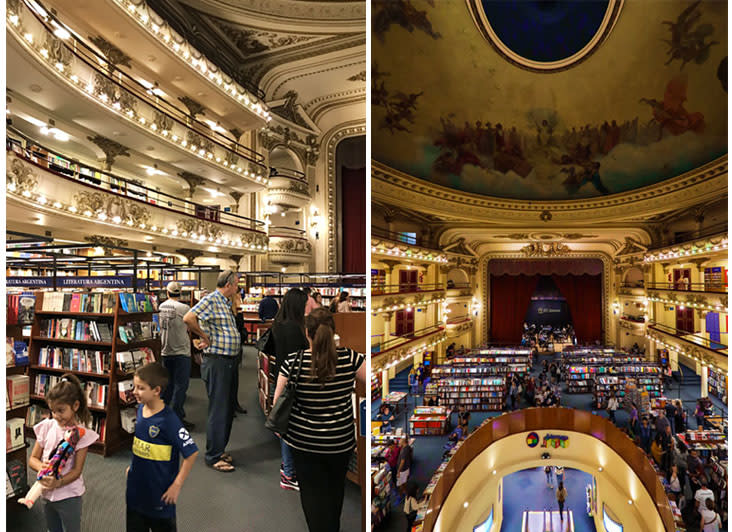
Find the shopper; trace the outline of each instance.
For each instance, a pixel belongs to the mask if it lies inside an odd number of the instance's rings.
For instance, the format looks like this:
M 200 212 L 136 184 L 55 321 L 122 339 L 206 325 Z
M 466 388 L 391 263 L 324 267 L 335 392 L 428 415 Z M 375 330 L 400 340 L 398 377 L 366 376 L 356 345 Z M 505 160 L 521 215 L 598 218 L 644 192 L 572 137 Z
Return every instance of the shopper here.
M 276 299 L 274 298 L 272 293 L 267 293 L 259 303 L 258 312 L 259 317 L 262 322 L 268 321 L 274 318 L 279 310 L 279 306 Z
M 675 434 L 681 433 L 685 432 L 686 428 L 686 412 L 683 407 L 682 401 L 677 399 L 674 403 L 676 409 L 674 422 Z
M 304 315 L 309 315 L 312 310 L 321 306 L 317 299 L 320 295 L 320 294 L 316 292 L 311 288 L 306 288 L 304 292 L 308 295 L 304 311 Z M 284 306 L 284 299 L 283 304 Z
M 634 438 L 638 433 L 638 411 L 636 406 L 634 402 L 632 402 L 631 405 L 629 421 L 629 428 L 631 435 Z
M 662 434 L 661 443 L 663 453 L 662 458 L 662 470 L 666 473 L 670 472 L 673 459 L 674 442 L 674 438 L 672 434 L 671 427 L 667 425 L 665 433 Z
M 238 370 L 236 362 L 241 349 L 241 340 L 231 308 L 229 298 L 238 290 L 238 275 L 230 270 L 225 270 L 217 277 L 217 289 L 203 298 L 183 317 L 191 332 L 201 337 L 200 347 L 204 350 L 201 368 L 201 376 L 205 384 L 209 401 L 207 425 L 207 441 L 205 459 L 207 465 L 221 472 L 234 472 L 233 459 L 225 450 L 229 441 L 234 411 L 233 407 L 234 375 Z
M 176 528 L 176 505 L 179 494 L 198 454 L 198 449 L 194 441 L 179 419 L 163 402 L 161 395 L 168 382 L 168 372 L 161 364 L 151 363 L 138 369 L 134 376 L 134 395 L 139 403 L 135 427 L 135 434 L 132 447 L 132 461 L 126 472 L 127 477 L 126 500 L 126 532 L 174 532 Z M 183 456 L 182 466 L 178 463 Z
M 670 426 L 670 423 L 668 419 L 665 414 L 665 410 L 659 410 L 658 416 L 656 422 L 656 434 L 665 433 L 667 426 Z
M 348 291 L 342 291 L 339 296 L 337 310 L 338 313 L 344 313 L 352 311 L 351 306 L 351 297 Z
M 668 419 L 671 429 L 671 433 L 674 434 L 676 433 L 676 428 L 675 424 L 676 416 L 677 411 L 676 406 L 673 401 L 670 400 L 666 402 L 665 409 L 666 418 Z
M 404 507 L 404 511 L 407 521 L 406 532 L 411 532 L 413 524 L 416 519 L 419 505 L 417 498 L 417 485 L 413 481 L 409 481 L 406 488 L 406 493 Z
M 704 426 L 704 422 L 705 412 L 704 408 L 700 399 L 697 399 L 696 406 L 694 414 L 696 420 L 697 428 L 701 427 L 702 429 Z
M 394 422 L 395 418 L 394 414 L 391 410 L 391 406 L 387 404 L 382 404 L 379 409 L 379 411 L 376 416 L 376 421 L 382 421 L 381 429 L 381 433 L 390 432 L 393 430 L 392 422 Z
M 273 375 L 278 376 L 281 368 L 288 355 L 307 349 L 309 344 L 305 334 L 305 313 L 307 306 L 307 297 L 304 291 L 297 288 L 292 288 L 286 292 L 279 310 L 274 319 L 271 332 L 274 344 L 275 357 L 274 366 L 271 371 Z M 282 489 L 298 490 L 299 488 L 296 477 L 294 461 L 292 457 L 292 451 L 287 443 L 281 438 L 281 445 L 282 465 L 280 473 L 280 485 Z M 270 391 L 273 397 L 275 386 L 272 386 Z
M 554 472 L 557 483 L 564 483 L 564 468 L 561 466 L 555 466 L 554 468 Z
M 170 378 L 168 385 L 163 392 L 162 399 L 180 419 L 184 427 L 188 430 L 194 429 L 194 425 L 185 419 L 184 405 L 189 384 L 191 369 L 191 341 L 187 326 L 182 319 L 190 309 L 190 306 L 180 301 L 181 295 L 181 285 L 174 281 L 167 284 L 166 291 L 169 298 L 159 306 L 159 318 L 161 333 L 161 344 L 162 364 L 168 371 Z
M 44 476 L 40 481 L 44 489 L 41 496 L 44 502 L 43 509 L 45 516 L 47 531 L 81 532 L 82 496 L 85 492 L 85 486 L 82 474 L 89 446 L 99 439 L 98 433 L 86 427 L 74 448 L 74 452 L 60 471 L 60 478 L 56 479 L 52 476 Z M 87 399 L 80 382 L 76 376 L 70 373 L 62 374 L 61 380 L 47 391 L 45 398 L 52 417 L 41 421 L 33 427 L 36 440 L 31 455 L 28 460 L 28 466 L 35 471 L 43 470 L 54 454 L 59 443 L 64 440 L 64 434 L 67 429 L 86 424 L 91 421 L 91 414 L 87 405 Z
M 417 377 L 416 372 L 414 367 L 412 366 L 408 374 L 408 384 L 410 391 L 411 395 L 417 395 Z
M 719 514 L 715 510 L 715 504 L 713 498 L 707 498 L 704 502 L 703 506 L 700 507 L 701 523 L 702 528 L 701 532 L 719 532 L 722 526 L 722 522 Z
M 396 440 L 390 438 L 387 442 L 387 448 L 385 452 L 385 458 L 387 462 L 392 473 L 391 477 L 393 486 L 397 485 L 396 484 L 396 480 L 400 449 L 399 445 Z
M 700 486 L 694 494 L 695 504 L 695 509 L 699 510 L 707 499 L 711 499 L 713 503 L 715 500 L 713 491 L 708 488 L 708 484 L 706 478 L 702 478 L 700 482 Z
M 616 417 L 615 415 L 618 408 L 618 400 L 616 397 L 614 392 L 611 392 L 610 398 L 608 399 L 607 410 L 610 421 L 614 424 L 616 423 Z
M 353 427 L 352 394 L 355 381 L 365 384 L 366 374 L 365 356 L 346 348 L 335 348 L 335 325 L 332 314 L 325 308 L 317 308 L 305 318 L 305 329 L 310 348 L 302 353 L 302 365 L 299 369 L 294 366 L 300 358 L 298 353 L 291 353 L 283 363 L 278 378 L 274 401 L 282 394 L 291 372 L 299 372 L 299 378 L 296 383 L 296 398 L 290 416 L 290 424 L 284 438 L 292 450 L 303 509 L 310 532 L 339 532 L 346 474 L 356 441 Z
M 698 450 L 691 450 L 687 459 L 687 473 L 692 493 L 694 493 L 701 488 L 702 484 L 706 482 L 706 477 L 704 471 L 703 465 L 700 459 Z
M 406 436 L 400 440 L 400 447 L 399 462 L 397 468 L 397 486 L 399 489 L 400 493 L 404 492 L 405 486 L 410 474 L 412 462 L 412 449 Z
M 676 498 L 677 503 L 679 502 L 682 495 L 682 486 L 681 481 L 679 477 L 678 471 L 678 467 L 676 465 L 672 465 L 670 473 L 667 475 L 667 479 L 669 486 L 669 490 Z
M 659 467 L 662 467 L 663 463 L 663 455 L 662 434 L 657 433 L 651 445 L 650 451 L 652 456 Z
M 546 476 L 547 482 L 547 486 L 549 489 L 553 489 L 553 468 L 550 466 L 545 466 L 544 471 Z
M 644 416 L 641 421 L 641 426 L 639 431 L 640 435 L 641 448 L 647 453 L 649 453 L 651 444 L 652 432 L 650 425 L 646 416 Z
M 558 482 L 558 487 L 556 492 L 556 496 L 559 508 L 560 516 L 560 520 L 563 521 L 564 504 L 568 495 L 567 491 L 564 486 L 564 482 Z

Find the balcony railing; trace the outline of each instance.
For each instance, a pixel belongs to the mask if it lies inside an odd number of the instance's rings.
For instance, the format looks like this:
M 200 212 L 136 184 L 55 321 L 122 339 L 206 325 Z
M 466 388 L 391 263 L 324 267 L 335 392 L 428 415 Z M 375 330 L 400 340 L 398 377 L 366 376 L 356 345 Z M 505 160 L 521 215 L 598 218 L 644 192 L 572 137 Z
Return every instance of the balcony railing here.
M 64 24 L 39 5 L 45 16 L 33 9 L 26 8 L 23 13 L 17 13 L 16 26 L 23 23 L 26 44 L 35 49 L 33 41 L 49 43 L 50 50 L 45 47 L 40 47 L 40 53 L 45 59 L 50 69 L 55 69 L 58 73 L 114 111 L 165 139 L 186 148 L 195 149 L 194 153 L 205 159 L 209 159 L 233 171 L 241 173 L 238 158 L 244 159 L 250 167 L 245 175 L 259 175 L 259 181 L 266 180 L 267 169 L 264 155 L 238 143 L 234 138 L 197 119 L 193 113 L 184 111 L 170 102 L 154 87 L 147 87 L 127 73 L 111 64 L 84 41 L 75 37 L 73 33 L 65 40 L 54 37 L 54 31 Z M 36 27 L 42 35 L 33 36 L 29 31 L 29 12 L 40 27 Z M 78 64 L 72 64 L 72 59 L 76 59 Z
M 662 290 L 667 291 L 692 292 L 725 293 L 728 291 L 728 284 L 704 283 L 685 283 L 676 281 L 678 282 L 670 282 L 648 283 L 645 286 L 646 289 Z M 623 287 L 631 287 L 631 285 L 624 284 Z M 635 288 L 644 288 L 643 286 L 639 287 L 633 286 Z
M 428 327 L 414 331 L 406 335 L 395 337 L 383 342 L 371 346 L 371 352 L 374 354 L 381 354 L 385 351 L 412 341 L 418 340 L 430 335 L 444 330 L 444 326 L 443 322 L 440 322 Z
M 312 254 L 312 246 L 309 240 L 305 236 L 305 231 L 289 227 L 279 226 L 271 226 L 269 237 L 269 257 L 272 262 L 286 264 L 298 264 L 310 258 Z
M 419 236 L 413 235 L 403 232 L 394 232 L 387 229 L 375 226 L 371 226 L 371 234 L 372 238 L 381 238 L 404 244 L 412 245 L 428 249 L 436 250 L 437 248 L 430 245 L 428 241 Z
M 399 284 L 392 284 L 388 285 L 382 284 L 376 284 L 371 287 L 371 295 L 392 295 L 408 293 L 412 293 L 436 291 L 440 291 L 445 290 L 445 285 L 438 283 L 403 283 Z
M 84 186 L 145 203 L 180 214 L 233 227 L 264 232 L 265 222 L 216 209 L 167 194 L 105 171 L 79 162 L 73 158 L 42 145 L 14 128 L 8 128 L 8 132 L 25 140 L 25 147 L 19 139 L 6 137 L 6 150 L 13 153 L 20 158 L 60 177 L 78 182 Z
M 651 321 L 648 328 L 674 337 L 678 339 L 694 345 L 703 347 L 722 355 L 727 356 L 727 352 L 728 346 L 711 340 L 705 337 L 701 336 L 685 331 Z
M 310 196 L 310 187 L 307 179 L 304 173 L 293 169 L 285 168 L 279 168 L 271 167 L 268 188 L 270 192 L 270 197 L 280 192 L 286 193 L 291 192 Z
M 456 325 L 465 322 L 469 321 L 473 318 L 471 314 L 465 314 L 460 316 L 450 317 L 447 320 L 447 325 Z

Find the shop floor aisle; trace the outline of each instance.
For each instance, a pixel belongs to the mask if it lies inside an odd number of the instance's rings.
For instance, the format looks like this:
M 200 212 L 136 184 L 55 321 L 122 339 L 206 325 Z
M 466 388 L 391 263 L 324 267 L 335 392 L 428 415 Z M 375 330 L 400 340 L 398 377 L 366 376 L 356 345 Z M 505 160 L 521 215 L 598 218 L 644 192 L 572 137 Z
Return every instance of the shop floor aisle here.
M 206 466 L 204 460 L 206 415 L 208 402 L 203 381 L 192 378 L 185 407 L 187 418 L 196 425 L 191 433 L 199 448 L 200 454 L 181 492 L 177 507 L 177 524 L 179 532 L 299 532 L 307 529 L 300 502 L 299 493 L 281 489 L 279 485 L 280 443 L 270 431 L 264 428 L 265 419 L 258 404 L 256 360 L 252 352 L 246 352 L 244 368 L 240 370 L 240 402 L 249 410 L 247 415 L 239 415 L 234 421 L 228 450 L 232 455 L 238 468 L 232 473 L 219 473 Z M 131 452 L 125 450 L 105 459 L 89 452 L 84 472 L 87 493 L 83 497 L 83 532 L 116 532 L 124 530 L 125 516 L 125 469 L 130 463 Z M 41 503 L 29 511 L 16 503 L 7 509 L 7 532 L 44 532 L 46 528 Z M 343 532 L 354 532 L 360 530 L 361 508 L 360 489 L 347 480 L 341 524 Z

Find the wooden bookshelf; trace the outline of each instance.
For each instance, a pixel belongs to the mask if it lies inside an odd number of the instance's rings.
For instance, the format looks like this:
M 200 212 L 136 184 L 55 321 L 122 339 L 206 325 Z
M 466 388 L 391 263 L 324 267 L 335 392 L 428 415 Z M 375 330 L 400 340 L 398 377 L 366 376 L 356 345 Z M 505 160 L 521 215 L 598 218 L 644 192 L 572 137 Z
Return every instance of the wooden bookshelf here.
M 119 338 L 119 326 L 132 322 L 153 322 L 153 315 L 158 311 L 142 312 L 127 312 L 123 310 L 119 293 L 115 294 L 115 302 L 112 313 L 62 312 L 41 311 L 44 297 L 54 292 L 36 292 L 36 312 L 32 329 L 29 357 L 30 361 L 29 371 L 31 391 L 31 402 L 45 402 L 44 396 L 35 394 L 37 377 L 42 374 L 57 375 L 64 373 L 73 373 L 83 381 L 89 380 L 107 385 L 107 400 L 104 406 L 90 405 L 89 408 L 95 418 L 104 418 L 105 428 L 104 440 L 91 446 L 91 451 L 108 456 L 124 448 L 129 448 L 133 436 L 122 429 L 120 415 L 120 410 L 129 406 L 119 399 L 118 385 L 119 381 L 130 378 L 130 373 L 125 374 L 118 370 L 116 353 L 146 347 L 150 348 L 156 360 L 160 360 L 160 340 L 157 338 L 141 341 L 125 343 Z M 80 371 L 64 368 L 56 368 L 39 365 L 40 348 L 55 345 L 66 347 L 87 347 L 109 352 L 109 366 L 104 368 L 104 373 Z M 109 342 L 88 341 L 46 337 L 41 335 L 41 320 L 64 318 L 104 322 L 110 326 L 113 340 Z M 32 427 L 26 427 L 26 432 L 32 432 Z

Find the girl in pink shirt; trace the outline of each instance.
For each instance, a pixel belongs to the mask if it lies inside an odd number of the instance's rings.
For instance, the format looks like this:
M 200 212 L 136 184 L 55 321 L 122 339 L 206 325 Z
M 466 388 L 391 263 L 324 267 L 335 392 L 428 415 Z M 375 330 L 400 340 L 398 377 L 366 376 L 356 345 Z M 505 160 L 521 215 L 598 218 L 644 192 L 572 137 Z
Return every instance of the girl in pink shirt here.
M 85 491 L 82 472 L 89 446 L 100 438 L 94 430 L 86 429 L 76 446 L 74 454 L 67 462 L 61 471 L 61 476 L 58 480 L 51 476 L 47 476 L 40 480 L 45 489 L 42 494 L 48 532 L 81 532 L 82 496 Z M 44 420 L 34 426 L 36 441 L 28 464 L 33 470 L 38 471 L 45 468 L 68 428 L 91 423 L 91 416 L 81 384 L 75 375 L 68 373 L 46 393 L 46 400 L 53 417 Z

